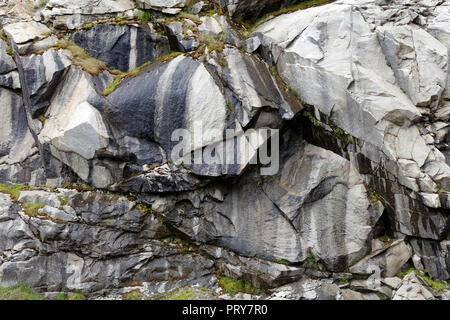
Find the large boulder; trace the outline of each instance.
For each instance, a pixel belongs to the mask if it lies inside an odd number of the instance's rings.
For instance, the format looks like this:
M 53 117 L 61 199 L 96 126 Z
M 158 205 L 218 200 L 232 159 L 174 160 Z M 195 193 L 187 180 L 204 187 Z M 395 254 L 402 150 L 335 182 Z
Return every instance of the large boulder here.
M 57 38 L 51 35 L 51 30 L 46 25 L 33 21 L 22 21 L 5 25 L 3 29 L 10 40 L 14 42 L 18 49 L 18 53 L 21 55 L 27 55 L 37 51 L 42 51 L 56 44 Z
M 47 119 L 39 135 L 39 139 L 42 144 L 48 145 L 51 152 L 55 157 L 70 167 L 84 181 L 92 181 L 96 187 L 104 187 L 114 182 L 113 176 L 107 168 L 100 166 L 93 168 L 88 163 L 101 151 L 105 151 L 109 143 L 109 136 L 108 129 L 99 111 L 89 103 L 89 99 L 97 95 L 91 76 L 77 67 L 72 66 L 64 80 L 59 86 L 55 96 L 46 114 Z
M 273 261 L 286 260 L 293 263 L 302 262 L 312 254 L 324 263 L 329 270 L 343 271 L 348 266 L 362 258 L 370 249 L 372 230 L 381 214 L 380 207 L 369 202 L 362 180 L 349 161 L 323 149 L 306 144 L 292 145 L 282 158 L 280 173 L 273 177 L 258 177 L 259 173 L 254 171 L 243 176 L 235 186 L 226 191 L 207 191 L 211 200 L 197 201 L 189 197 L 183 197 L 171 202 L 167 199 L 164 206 L 159 205 L 154 208 L 169 219 L 179 229 L 197 242 L 213 242 L 247 256 L 255 256 Z
M 351 267 L 349 271 L 355 274 L 369 275 L 373 274 L 378 277 L 392 277 L 397 274 L 411 257 L 411 254 L 409 249 L 403 240 L 397 240 L 384 246 L 383 248 L 372 253 Z

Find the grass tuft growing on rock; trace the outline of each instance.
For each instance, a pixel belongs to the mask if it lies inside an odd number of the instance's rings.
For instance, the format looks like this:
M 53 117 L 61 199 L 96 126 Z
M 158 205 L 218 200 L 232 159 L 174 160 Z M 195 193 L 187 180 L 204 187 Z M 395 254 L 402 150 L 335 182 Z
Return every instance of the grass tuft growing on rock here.
M 20 195 L 20 191 L 29 190 L 31 189 L 28 187 L 18 185 L 14 185 L 16 186 L 1 184 L 0 182 L 0 193 L 9 194 L 11 197 L 13 201 L 18 201 L 19 195 Z
M 450 285 L 445 283 L 433 280 L 432 278 L 426 275 L 422 275 L 418 274 L 428 285 L 429 286 L 435 290 L 435 291 L 440 292 L 446 289 L 450 289 Z
M 0 300 L 44 300 L 44 297 L 38 294 L 26 286 L 22 284 L 19 285 L 11 288 L 0 287 Z
M 131 77 L 135 77 L 139 76 L 142 70 L 143 69 L 148 66 L 152 64 L 154 62 L 149 61 L 138 67 L 130 71 L 118 74 L 113 80 L 105 89 L 102 94 L 106 97 L 107 96 L 112 93 L 121 85 L 122 81 L 126 79 Z M 166 55 L 157 59 L 157 61 L 166 62 L 182 54 L 184 54 L 180 52 L 173 52 Z
M 224 50 L 225 46 L 225 41 L 223 36 L 219 37 L 215 37 L 203 34 L 199 34 L 199 40 L 206 45 L 207 49 L 208 49 L 208 53 L 215 51 L 218 53 L 220 53 Z
M 226 294 L 234 295 L 238 293 L 244 293 L 254 295 L 260 295 L 264 292 L 262 290 L 254 287 L 249 283 L 242 280 L 235 280 L 228 277 L 223 276 L 218 278 L 219 280 L 219 285 L 223 290 Z
M 180 289 L 174 290 L 168 293 L 163 297 L 161 297 L 161 300 L 194 300 L 197 296 L 196 292 L 193 289 L 189 288 L 183 288 L 185 289 Z
M 72 63 L 77 66 L 80 66 L 83 70 L 87 72 L 93 76 L 97 76 L 103 71 L 108 69 L 104 62 L 94 58 L 88 54 L 86 50 L 82 48 L 77 45 L 72 41 L 64 39 L 59 41 L 56 45 L 57 48 L 68 50 L 72 55 Z
M 413 272 L 415 272 L 417 276 L 421 278 L 426 284 L 434 290 L 438 292 L 440 292 L 446 289 L 450 289 L 450 284 L 449 284 L 442 282 L 433 280 L 430 276 L 427 275 L 427 271 L 426 270 L 420 271 L 413 268 L 411 268 L 404 272 L 397 272 L 396 277 L 403 279 L 405 276 L 410 274 Z
M 125 294 L 122 296 L 122 300 L 130 300 L 128 301 L 137 300 L 143 300 L 143 295 L 139 289 L 135 289 L 137 290 L 134 290 Z
M 27 203 L 22 203 L 21 205 L 24 211 L 27 215 L 31 217 L 42 216 L 46 216 L 46 214 L 41 213 L 38 211 L 46 206 L 47 205 L 40 203 L 33 203 L 25 202 Z
M 138 21 L 143 24 L 146 24 L 150 22 L 154 22 L 155 19 L 152 13 L 153 12 L 151 12 L 147 10 L 140 9 L 138 15 Z

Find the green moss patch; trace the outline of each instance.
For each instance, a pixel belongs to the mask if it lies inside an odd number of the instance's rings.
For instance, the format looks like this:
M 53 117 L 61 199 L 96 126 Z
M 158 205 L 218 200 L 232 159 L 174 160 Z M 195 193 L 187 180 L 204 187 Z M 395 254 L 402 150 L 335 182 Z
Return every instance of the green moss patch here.
M 19 195 L 20 195 L 20 191 L 29 190 L 31 189 L 28 187 L 17 185 L 14 186 L 10 185 L 0 184 L 0 193 L 9 194 L 11 197 L 13 201 L 18 201 Z
M 125 294 L 122 296 L 122 300 L 143 300 L 144 296 L 139 289 L 135 289 L 137 290 L 134 290 Z
M 56 45 L 56 47 L 70 51 L 72 54 L 72 63 L 77 66 L 80 66 L 83 70 L 87 72 L 93 76 L 98 76 L 103 70 L 109 70 L 105 63 L 99 60 L 94 58 L 88 54 L 86 50 L 82 48 L 77 45 L 72 41 L 64 39 L 59 41 Z
M 117 75 L 116 76 L 113 81 L 109 84 L 103 92 L 103 96 L 107 96 L 113 92 L 121 85 L 122 81 L 128 78 L 136 77 L 140 75 L 142 70 L 146 67 L 152 64 L 154 62 L 149 61 L 138 67 L 128 72 L 121 73 Z M 169 61 L 182 54 L 184 54 L 180 52 L 173 52 L 169 54 L 164 56 L 157 59 L 157 61 L 164 62 L 165 62 Z
M 21 205 L 24 211 L 28 216 L 33 217 L 42 216 L 40 217 L 45 217 L 48 215 L 39 212 L 39 210 L 45 207 L 47 205 L 40 203 L 22 203 Z
M 0 300 L 44 300 L 44 297 L 38 294 L 26 286 L 22 284 L 19 285 L 11 288 L 0 287 Z
M 254 295 L 260 295 L 264 292 L 262 290 L 254 287 L 249 283 L 242 280 L 235 280 L 228 277 L 223 276 L 218 278 L 219 280 L 219 285 L 223 290 L 226 294 L 234 295 L 238 293 L 244 293 Z

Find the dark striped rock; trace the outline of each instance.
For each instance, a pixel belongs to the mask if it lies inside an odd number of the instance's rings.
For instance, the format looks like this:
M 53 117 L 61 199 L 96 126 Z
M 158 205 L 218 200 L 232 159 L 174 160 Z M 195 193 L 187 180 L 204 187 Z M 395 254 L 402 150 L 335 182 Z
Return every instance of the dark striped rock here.
M 233 19 L 242 20 L 247 20 L 254 21 L 265 14 L 268 13 L 280 10 L 281 8 L 286 7 L 301 2 L 300 0 L 216 0 L 223 8 L 227 10 L 229 14 Z
M 126 72 L 135 68 L 147 62 L 152 61 L 169 53 L 170 51 L 169 44 L 167 38 L 158 34 L 151 29 L 147 27 L 147 29 L 131 25 L 126 25 L 120 26 L 104 24 L 97 24 L 92 29 L 86 30 L 81 30 L 75 33 L 72 38 L 75 43 L 86 50 L 92 56 L 106 63 L 108 67 Z
M 0 126 L 0 181 L 12 183 L 29 183 L 37 185 L 45 182 L 41 165 L 40 157 L 32 135 L 27 125 L 27 119 L 21 96 L 7 89 L 0 88 L 0 107 L 2 114 L 2 120 Z
M 8 45 L 9 44 L 4 41 L 0 39 L 0 74 L 5 74 L 10 72 L 16 69 L 16 65 L 12 57 L 8 55 L 6 51 Z
M 15 62 L 11 56 L 7 54 L 7 50 L 8 44 L 4 41 L 0 39 L 0 86 L 2 87 L 9 88 L 14 90 L 20 88 L 19 76 L 17 70 Z
M 236 48 L 227 45 L 222 53 L 224 57 L 222 61 L 215 54 L 211 54 L 208 60 L 214 67 L 220 77 L 227 85 L 224 89 L 229 102 L 231 101 L 238 119 L 244 128 L 256 117 L 258 117 L 268 109 L 272 109 L 278 113 L 278 119 L 290 120 L 297 113 L 303 109 L 300 103 L 289 91 L 282 88 L 271 73 L 267 64 L 263 61 L 252 55 L 243 53 Z M 272 123 L 267 127 L 278 127 L 276 123 Z
M 44 191 L 25 191 L 20 196 L 20 201 L 43 201 L 46 206 L 39 210 L 39 214 L 31 217 L 7 195 L 0 193 L 0 263 L 1 285 L 10 287 L 22 283 L 37 290 L 52 291 L 81 291 L 86 294 L 110 288 L 116 288 L 132 282 L 156 282 L 171 280 L 193 281 L 212 274 L 214 270 L 214 261 L 189 249 L 178 243 L 162 239 L 168 237 L 168 232 L 164 225 L 134 202 L 126 198 L 101 193 L 59 189 L 57 194 Z M 29 273 L 31 267 L 34 271 Z
M 219 87 L 204 65 L 194 60 L 183 56 L 179 56 L 168 62 L 164 63 L 158 62 L 144 69 L 139 77 L 127 79 L 112 93 L 107 98 L 108 102 L 102 110 L 111 125 L 118 129 L 120 134 L 157 143 L 165 153 L 167 160 L 178 160 L 190 156 L 191 152 L 213 145 L 222 144 L 226 137 L 226 129 L 233 130 L 239 138 L 243 133 L 240 125 L 227 105 L 226 101 Z M 190 134 L 191 139 L 196 139 L 180 153 L 174 154 L 175 158 L 171 157 L 175 146 L 180 145 L 180 140 L 172 140 L 172 135 L 177 129 L 181 129 Z M 228 173 L 228 169 L 219 168 L 204 172 L 204 166 L 197 167 L 193 166 L 194 172 L 204 175 L 219 175 Z M 244 167 L 239 166 L 235 169 L 230 169 L 230 174 L 240 173 Z M 191 161 L 184 162 L 188 166 L 193 163 L 193 156 Z
M 450 277 L 450 257 L 448 252 L 450 245 L 449 240 L 441 242 L 417 238 L 413 238 L 409 240 L 415 254 L 419 256 L 424 267 L 432 278 L 443 281 L 447 281 Z
M 50 100 L 55 90 L 66 70 L 71 64 L 69 58 L 71 53 L 61 50 L 56 52 L 53 48 L 40 55 L 30 55 L 32 56 L 22 58 L 22 62 L 24 70 L 24 77 L 30 91 L 30 95 L 32 106 L 32 113 L 33 117 L 37 117 L 43 113 L 50 103 Z

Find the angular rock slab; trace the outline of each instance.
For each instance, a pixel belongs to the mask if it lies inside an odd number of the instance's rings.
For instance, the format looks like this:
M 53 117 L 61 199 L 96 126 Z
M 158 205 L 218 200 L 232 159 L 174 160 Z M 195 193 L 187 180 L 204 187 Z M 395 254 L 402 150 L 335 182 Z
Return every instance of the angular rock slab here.
M 138 0 L 136 1 L 138 5 L 138 6 L 144 9 L 150 9 L 162 11 L 164 13 L 171 14 L 175 14 L 180 13 L 181 9 L 185 7 L 188 1 L 186 0 Z
M 6 25 L 3 28 L 8 37 L 12 40 L 18 45 L 24 44 L 31 41 L 44 39 L 50 32 L 49 28 L 43 24 L 32 21 L 30 22 L 20 22 Z
M 40 12 L 37 18 L 41 19 L 44 22 L 51 22 L 55 28 L 72 30 L 82 27 L 85 23 L 104 18 L 118 17 L 125 18 L 132 18 L 134 15 L 135 5 L 133 1 L 129 0 L 102 0 L 98 1 L 88 0 L 50 0 L 47 4 L 44 10 Z
M 101 114 L 92 104 L 99 96 L 96 90 L 102 88 L 112 77 L 105 73 L 95 79 L 77 67 L 72 66 L 69 70 L 63 81 L 58 87 L 50 105 L 45 115 L 47 119 L 39 135 L 40 142 L 48 147 L 53 156 L 68 166 L 83 180 L 91 183 L 97 187 L 105 187 L 115 181 L 116 169 L 106 167 L 104 163 L 90 164 L 97 156 L 100 151 L 106 153 L 110 142 L 110 135 L 108 127 Z
M 354 265 L 350 267 L 350 272 L 358 274 L 373 275 L 377 277 L 392 277 L 401 270 L 403 266 L 411 257 L 410 251 L 403 240 L 398 240 L 393 242 L 384 248 L 376 251 Z
M 406 91 L 412 102 L 417 106 L 422 107 L 426 107 L 432 104 L 437 104 L 446 86 L 448 67 L 448 51 L 446 46 L 437 40 L 424 30 L 418 27 L 402 26 L 385 26 L 376 28 L 377 34 L 388 64 L 392 67 L 398 83 L 399 87 Z
M 418 238 L 414 238 L 409 240 L 409 242 L 412 246 L 414 248 L 414 252 L 419 255 L 420 259 L 428 273 L 433 279 L 441 281 L 448 281 L 450 278 L 450 259 L 448 249 L 450 246 L 450 241 L 443 241 L 440 243 L 436 241 L 427 240 Z
M 261 113 L 264 108 L 270 108 L 276 110 L 281 119 L 289 120 L 293 118 L 294 114 L 300 111 L 303 107 L 289 93 L 282 89 L 270 72 L 268 65 L 259 59 L 249 54 L 244 54 L 236 48 L 230 47 L 226 47 L 223 52 L 224 58 L 224 62 L 216 61 L 220 58 L 210 55 L 208 61 L 216 67 L 217 71 L 221 78 L 227 85 L 225 90 L 229 89 L 231 91 L 227 96 L 235 111 L 234 111 L 242 126 L 245 127 L 257 116 Z

